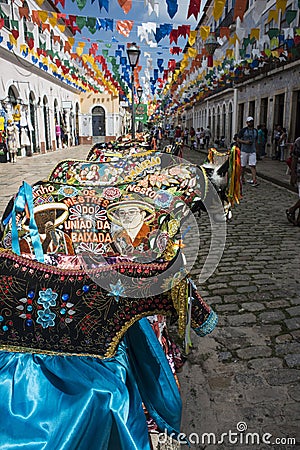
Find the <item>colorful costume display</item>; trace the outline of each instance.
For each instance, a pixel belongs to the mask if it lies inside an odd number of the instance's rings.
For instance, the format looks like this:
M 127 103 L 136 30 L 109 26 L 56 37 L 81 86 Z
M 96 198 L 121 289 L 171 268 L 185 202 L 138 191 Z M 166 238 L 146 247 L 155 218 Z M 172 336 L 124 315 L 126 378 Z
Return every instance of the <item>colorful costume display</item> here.
M 217 321 L 216 315 L 199 295 L 184 266 L 181 244 L 182 228 L 190 208 L 205 195 L 205 180 L 201 171 L 191 164 L 179 164 L 172 156 L 166 164 L 160 155 L 147 154 L 130 159 L 122 158 L 108 164 L 92 161 L 63 161 L 55 167 L 47 181 L 37 183 L 31 187 L 24 183 L 16 197 L 11 211 L 7 210 L 2 220 L 4 227 L 0 257 L 0 377 L 0 407 L 4 417 L 0 425 L 1 450 L 16 447 L 55 449 L 127 449 L 145 450 L 150 448 L 143 403 L 160 430 L 176 434 L 180 432 L 181 401 L 176 383 L 165 355 L 146 317 L 155 314 L 177 316 L 179 334 L 183 338 L 187 336 L 189 325 L 201 336 L 213 331 Z M 62 235 L 67 243 L 64 250 L 56 251 Z M 92 171 L 100 176 L 94 180 L 87 175 Z M 28 247 L 21 246 L 25 238 Z M 120 238 L 127 244 L 122 247 Z

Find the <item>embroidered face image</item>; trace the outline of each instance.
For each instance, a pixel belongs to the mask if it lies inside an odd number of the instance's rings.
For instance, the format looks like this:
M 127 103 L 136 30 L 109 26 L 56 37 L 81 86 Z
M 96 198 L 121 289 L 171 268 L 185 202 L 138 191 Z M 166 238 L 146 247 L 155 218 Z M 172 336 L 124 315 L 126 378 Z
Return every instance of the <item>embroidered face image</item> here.
M 129 249 L 137 248 L 148 237 L 150 230 L 149 223 L 154 220 L 155 215 L 155 211 L 151 204 L 137 200 L 126 200 L 124 201 L 118 202 L 107 209 L 107 214 L 114 226 L 113 238 L 121 254 L 125 254 L 128 253 Z

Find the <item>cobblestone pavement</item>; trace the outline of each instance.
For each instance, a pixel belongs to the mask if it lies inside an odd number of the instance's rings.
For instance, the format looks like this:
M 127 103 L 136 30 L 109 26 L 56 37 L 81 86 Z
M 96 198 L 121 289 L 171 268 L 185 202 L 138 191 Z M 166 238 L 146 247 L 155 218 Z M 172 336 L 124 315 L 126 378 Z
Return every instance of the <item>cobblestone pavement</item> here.
M 191 437 L 191 449 L 260 449 L 299 449 L 300 354 L 299 333 L 300 313 L 300 230 L 286 221 L 285 209 L 296 201 L 297 197 L 295 193 L 259 178 L 260 184 L 256 189 L 246 184 L 242 201 L 233 211 L 233 218 L 227 225 L 227 238 L 223 256 L 215 272 L 200 288 L 200 292 L 219 315 L 219 325 L 211 335 L 200 339 L 192 332 L 194 347 L 180 375 L 183 404 L 182 432 Z M 84 158 L 88 150 L 88 145 L 18 160 L 17 164 L 0 164 L 1 211 L 22 180 L 31 183 L 47 176 L 56 161 L 73 157 Z M 200 248 L 197 261 L 192 271 L 192 276 L 196 283 L 210 246 L 210 226 L 207 215 L 204 213 L 197 219 L 200 231 Z M 202 162 L 204 156 L 194 151 L 188 151 L 184 157 L 194 162 Z M 178 449 L 174 444 L 154 445 L 158 449 Z M 297 444 L 288 443 L 288 439 L 297 439 Z
M 219 316 L 219 325 L 211 335 L 203 338 L 193 335 L 194 348 L 180 376 L 184 408 L 182 430 L 186 434 L 194 433 L 191 449 L 225 449 L 229 448 L 244 449 L 300 449 L 299 428 L 300 331 L 300 230 L 286 221 L 285 209 L 297 201 L 297 194 L 260 179 L 260 184 L 256 189 L 249 185 L 245 185 L 242 203 L 233 209 L 233 219 L 227 225 L 227 238 L 224 253 L 216 271 L 206 283 L 200 287 L 200 291 L 209 304 L 216 310 Z M 208 251 L 210 241 L 209 222 L 206 214 L 202 214 L 199 220 L 200 234 L 200 249 L 197 261 L 192 272 L 193 277 L 196 282 Z M 194 161 L 200 157 L 195 151 L 185 156 Z M 264 438 L 273 445 L 267 445 L 262 441 L 263 433 L 269 433 L 273 436 Z M 297 444 L 288 444 L 288 438 L 297 438 Z M 223 442 L 213 446 L 214 439 L 221 441 L 224 432 Z M 238 435 L 228 438 L 229 430 Z M 214 433 L 210 438 L 202 433 Z M 238 432 L 247 426 L 245 433 Z

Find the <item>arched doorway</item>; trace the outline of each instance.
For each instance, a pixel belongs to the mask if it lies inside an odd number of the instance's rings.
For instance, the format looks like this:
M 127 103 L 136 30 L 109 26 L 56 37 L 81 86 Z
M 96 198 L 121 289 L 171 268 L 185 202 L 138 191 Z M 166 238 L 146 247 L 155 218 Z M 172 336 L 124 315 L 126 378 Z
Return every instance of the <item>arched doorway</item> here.
M 29 97 L 29 109 L 30 121 L 32 126 L 30 131 L 31 137 L 32 147 L 32 151 L 35 153 L 39 151 L 37 139 L 38 139 L 38 125 L 36 114 L 35 100 L 35 96 L 33 92 L 30 92 Z
M 43 101 L 43 112 L 44 120 L 45 140 L 45 149 L 46 151 L 51 150 L 50 131 L 50 125 L 49 108 L 48 101 L 46 96 L 44 96 Z
M 93 137 L 97 137 L 104 136 L 106 135 L 105 122 L 105 112 L 104 108 L 100 106 L 97 106 L 92 109 L 92 129 Z

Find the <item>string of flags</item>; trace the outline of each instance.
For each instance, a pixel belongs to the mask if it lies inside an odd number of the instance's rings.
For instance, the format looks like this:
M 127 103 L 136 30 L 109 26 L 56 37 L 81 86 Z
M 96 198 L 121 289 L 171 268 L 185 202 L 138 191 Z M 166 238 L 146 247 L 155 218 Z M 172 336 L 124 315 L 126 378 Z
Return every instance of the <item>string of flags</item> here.
M 234 70 L 228 71 L 227 81 L 222 77 L 214 75 L 213 80 L 207 79 L 204 84 L 199 82 L 208 75 L 205 63 L 207 52 L 204 45 L 199 51 L 195 46 L 196 41 L 204 44 L 211 31 L 209 26 L 201 26 L 196 30 L 191 30 L 189 25 L 174 26 L 168 23 L 158 24 L 150 22 L 138 24 L 133 21 L 106 19 L 38 10 L 29 11 L 27 7 L 18 7 L 19 20 L 10 20 L 10 29 L 9 38 L 6 44 L 9 51 L 17 46 L 19 36 L 19 22 L 26 17 L 26 39 L 19 46 L 24 58 L 29 58 L 43 70 L 50 71 L 57 78 L 83 91 L 89 90 L 97 92 L 101 86 L 114 95 L 119 95 L 123 98 L 130 98 L 131 90 L 130 68 L 127 62 L 124 45 L 118 45 L 115 53 L 111 54 L 111 44 L 99 45 L 91 40 L 75 42 L 75 34 L 86 26 L 92 34 L 99 30 L 115 31 L 128 37 L 136 24 L 138 38 L 150 47 L 158 47 L 161 40 L 169 37 L 171 55 L 178 55 L 184 51 L 178 44 L 179 37 L 188 40 L 179 69 L 174 58 L 166 61 L 159 57 L 155 61 L 157 68 L 153 68 L 153 60 L 149 54 L 142 79 L 148 87 L 148 93 L 153 95 L 166 87 L 174 96 L 174 104 L 191 101 L 199 96 L 199 86 L 204 87 L 201 92 L 208 91 L 215 87 L 217 83 L 230 82 L 232 72 L 236 78 L 239 69 L 233 64 Z M 297 16 L 297 10 L 286 10 L 286 0 L 276 0 L 276 7 L 268 13 L 268 23 L 277 21 L 278 27 L 273 26 L 265 33 L 254 27 L 247 31 L 242 27 L 233 35 L 228 27 L 220 27 L 218 39 L 219 45 L 228 42 L 228 47 L 223 57 L 224 61 L 233 60 L 235 44 L 238 40 L 240 47 L 239 58 L 246 58 L 248 64 L 256 64 L 261 55 L 265 58 L 273 57 L 284 58 L 282 45 L 292 52 L 300 43 L 300 29 L 291 27 L 280 30 L 279 11 L 285 12 L 285 21 L 289 26 Z M 215 0 L 213 7 L 213 17 L 221 17 L 225 2 L 224 0 Z M 242 19 L 246 6 L 244 0 L 236 0 L 234 14 Z M 73 36 L 64 41 L 61 49 L 61 36 L 55 34 L 53 30 L 65 31 L 66 27 L 73 31 Z M 177 1 L 166 0 L 170 14 L 176 13 Z M 33 30 L 37 25 L 41 30 L 38 46 L 34 41 Z M 257 41 L 264 50 L 252 49 L 251 54 L 247 54 L 247 47 Z M 195 0 L 190 2 L 189 14 L 194 14 L 200 3 Z M 139 85 L 141 66 L 137 66 L 134 73 L 135 84 Z M 10 5 L 2 3 L 0 11 L 9 17 Z M 119 4 L 127 8 L 133 3 L 120 0 Z M 4 27 L 3 15 L 0 19 L 0 30 Z M 45 38 L 47 33 L 51 34 L 51 40 Z M 109 6 L 108 0 L 101 5 Z M 0 43 L 4 39 L 0 33 Z M 113 37 L 113 43 L 119 42 Z M 156 5 L 152 0 L 151 7 Z

